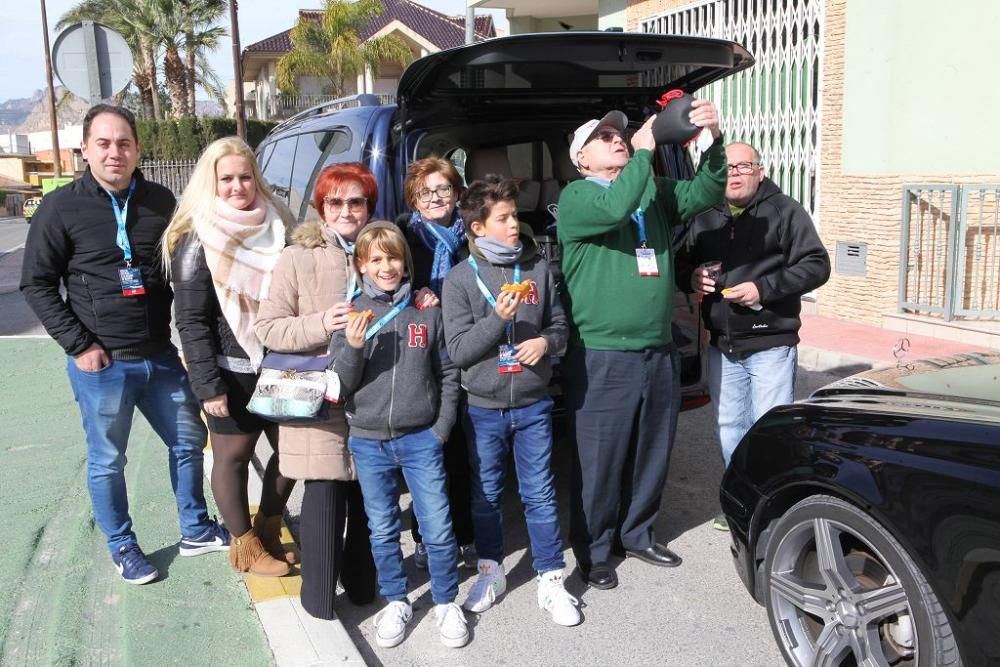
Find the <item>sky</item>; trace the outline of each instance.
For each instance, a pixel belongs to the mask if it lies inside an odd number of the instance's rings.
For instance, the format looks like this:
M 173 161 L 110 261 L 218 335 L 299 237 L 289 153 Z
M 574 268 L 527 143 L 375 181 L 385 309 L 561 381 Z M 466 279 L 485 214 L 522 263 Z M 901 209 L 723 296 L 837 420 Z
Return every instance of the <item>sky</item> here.
M 42 38 L 41 3 L 25 2 L 20 11 L 5 11 L 0 26 L 0 102 L 13 98 L 29 97 L 34 91 L 45 87 L 44 51 Z M 292 27 L 297 17 L 298 9 L 322 9 L 323 0 L 238 0 L 241 43 L 243 47 Z M 227 36 L 218 49 L 210 55 L 210 61 L 222 80 L 227 82 L 232 80 L 231 42 Z M 53 28 L 62 14 L 76 4 L 76 0 L 45 0 L 50 36 L 50 45 L 54 43 L 56 35 Z M 449 15 L 465 14 L 465 0 L 418 0 L 421 4 Z M 499 27 L 507 27 L 501 11 L 491 12 Z M 228 28 L 228 17 L 223 24 Z

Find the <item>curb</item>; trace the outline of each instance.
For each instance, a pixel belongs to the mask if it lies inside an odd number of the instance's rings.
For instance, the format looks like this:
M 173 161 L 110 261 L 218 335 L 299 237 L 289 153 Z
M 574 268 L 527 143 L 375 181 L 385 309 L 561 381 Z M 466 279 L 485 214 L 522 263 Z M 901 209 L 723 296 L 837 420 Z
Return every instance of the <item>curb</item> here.
M 278 667 L 311 667 L 325 665 L 337 665 L 353 667 L 364 667 L 365 663 L 340 620 L 325 621 L 310 616 L 301 605 L 299 595 L 302 583 L 301 576 L 297 573 L 278 578 L 256 577 L 247 573 L 242 575 L 247 591 L 271 649 L 274 662 Z M 250 467 L 248 494 L 251 499 L 260 496 L 262 463 L 255 454 Z M 210 481 L 213 459 L 210 446 L 205 452 L 205 478 Z M 282 533 L 283 543 L 294 546 L 292 536 L 283 521 Z

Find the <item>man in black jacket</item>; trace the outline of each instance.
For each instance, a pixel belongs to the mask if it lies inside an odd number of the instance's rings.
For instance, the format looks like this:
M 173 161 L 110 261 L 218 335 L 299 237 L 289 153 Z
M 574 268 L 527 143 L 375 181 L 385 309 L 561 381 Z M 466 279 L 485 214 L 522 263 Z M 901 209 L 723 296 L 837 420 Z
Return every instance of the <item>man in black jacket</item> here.
M 187 556 L 228 549 L 230 535 L 208 515 L 203 490 L 203 451 L 207 435 L 186 375 L 170 338 L 171 291 L 159 262 L 158 243 L 176 203 L 168 189 L 145 180 L 138 170 L 139 148 L 133 114 L 125 109 L 103 104 L 91 108 L 84 119 L 82 151 L 89 167 L 82 177 L 44 197 L 27 237 L 20 289 L 47 331 L 67 352 L 67 374 L 82 415 L 88 450 L 88 483 L 95 521 L 106 537 L 116 569 L 127 583 L 143 584 L 156 579 L 158 573 L 139 548 L 129 513 L 124 471 L 126 449 L 134 410 L 137 406 L 169 449 L 170 480 L 174 489 L 181 528 L 180 555 Z
M 766 177 L 758 152 L 746 143 L 734 143 L 727 146 L 728 174 L 726 201 L 694 218 L 686 244 L 690 264 L 721 262 L 721 273 L 701 266 L 690 273 L 690 289 L 703 295 L 701 313 L 712 344 L 708 352 L 709 386 L 724 462 L 728 466 L 733 451 L 752 424 L 773 406 L 793 402 L 802 295 L 825 284 L 830 272 L 830 260 L 808 213 L 796 201 L 781 193 L 776 184 Z M 716 519 L 715 528 L 726 530 L 724 516 Z

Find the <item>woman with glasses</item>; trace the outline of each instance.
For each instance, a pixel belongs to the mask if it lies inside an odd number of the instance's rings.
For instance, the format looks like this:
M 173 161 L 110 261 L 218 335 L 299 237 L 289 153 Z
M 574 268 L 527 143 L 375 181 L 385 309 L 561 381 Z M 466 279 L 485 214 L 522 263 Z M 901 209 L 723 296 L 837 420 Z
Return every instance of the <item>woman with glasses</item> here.
M 404 182 L 404 196 L 412 211 L 396 219 L 407 239 L 413 260 L 414 274 L 411 278 L 414 289 L 427 287 L 439 298 L 443 281 L 452 266 L 468 257 L 468 250 L 465 225 L 457 208 L 457 203 L 462 192 L 462 178 L 451 161 L 441 158 L 431 157 L 411 162 Z M 467 446 L 461 423 L 458 419 L 444 448 L 445 466 L 449 481 L 449 497 L 453 526 L 459 547 L 459 563 L 471 569 L 476 569 L 478 560 L 473 539 L 470 476 Z M 414 557 L 415 563 L 421 569 L 427 569 L 427 553 L 422 541 L 417 520 L 413 514 L 410 531 L 416 546 Z M 426 305 L 437 305 L 436 297 Z
M 354 241 L 373 213 L 378 195 L 376 180 L 365 166 L 352 163 L 328 166 L 318 175 L 312 201 L 322 220 L 303 223 L 292 234 L 291 244 L 284 249 L 273 271 L 270 292 L 262 302 L 255 331 L 264 345 L 274 352 L 323 355 L 334 332 L 345 328 L 357 282 L 353 264 Z M 353 460 L 347 448 L 347 426 L 342 406 L 332 405 L 325 422 L 280 425 L 281 473 L 287 477 L 304 480 L 304 494 L 300 518 L 300 533 L 302 552 L 302 581 L 301 602 L 306 611 L 320 619 L 333 619 L 338 578 L 352 603 L 362 605 L 373 601 L 375 594 L 375 570 L 370 547 L 368 525 Z

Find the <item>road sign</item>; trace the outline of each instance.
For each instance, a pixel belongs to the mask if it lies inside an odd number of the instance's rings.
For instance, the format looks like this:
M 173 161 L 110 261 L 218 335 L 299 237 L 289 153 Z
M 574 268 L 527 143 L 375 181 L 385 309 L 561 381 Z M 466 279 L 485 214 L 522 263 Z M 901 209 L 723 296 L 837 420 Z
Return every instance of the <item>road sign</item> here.
M 105 25 L 89 21 L 68 26 L 57 38 L 53 48 L 53 68 L 57 77 L 71 92 L 87 100 L 93 105 L 112 97 L 125 88 L 131 80 L 133 72 L 133 56 L 127 44 L 121 35 Z

